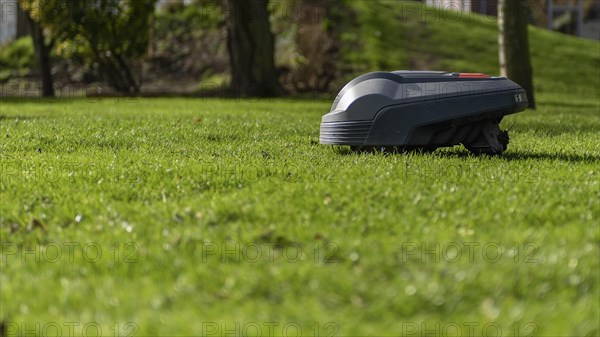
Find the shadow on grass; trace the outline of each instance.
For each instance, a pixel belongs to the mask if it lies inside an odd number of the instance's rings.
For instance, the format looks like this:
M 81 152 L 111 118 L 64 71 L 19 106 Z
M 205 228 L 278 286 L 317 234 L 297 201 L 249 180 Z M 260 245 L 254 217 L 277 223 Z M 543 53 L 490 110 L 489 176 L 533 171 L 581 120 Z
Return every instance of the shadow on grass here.
M 583 133 L 594 132 L 599 132 L 599 125 L 592 123 L 581 123 L 565 125 L 564 124 L 557 127 L 557 123 L 553 121 L 544 122 L 542 121 L 531 121 L 522 127 L 520 126 L 518 132 L 539 132 L 549 136 L 557 136 L 565 134 Z
M 528 152 L 508 152 L 496 157 L 487 155 L 479 156 L 474 155 L 466 151 L 459 152 L 436 152 L 435 155 L 440 157 L 455 158 L 479 157 L 484 158 L 497 158 L 501 160 L 510 161 L 544 160 L 555 161 L 560 161 L 576 163 L 586 163 L 600 162 L 600 156 L 592 154 L 587 155 L 571 154 L 544 153 Z
M 403 152 L 399 151 L 394 151 L 384 152 L 383 155 L 395 156 L 410 155 L 419 155 L 434 156 L 444 158 L 497 158 L 501 160 L 512 161 L 541 160 L 560 161 L 576 163 L 593 163 L 600 162 L 600 155 L 590 154 L 583 155 L 575 154 L 560 154 L 546 153 L 524 152 L 508 152 L 499 156 L 475 155 L 465 150 L 453 151 L 445 151 L 425 152 L 417 150 Z M 354 155 L 380 155 L 383 153 L 367 152 L 355 152 L 348 147 L 338 146 L 333 149 L 336 154 L 345 156 Z
M 588 102 L 576 102 L 556 101 L 543 101 L 539 103 L 542 108 L 550 107 L 557 108 L 566 108 L 587 109 L 596 109 L 598 108 L 598 104 L 599 103 L 590 101 Z
M 515 160 L 556 160 L 575 163 L 596 162 L 600 162 L 600 156 L 591 154 L 587 155 L 569 154 L 561 154 L 539 153 L 519 153 L 509 152 L 504 154 L 499 158 L 505 159 L 510 161 Z

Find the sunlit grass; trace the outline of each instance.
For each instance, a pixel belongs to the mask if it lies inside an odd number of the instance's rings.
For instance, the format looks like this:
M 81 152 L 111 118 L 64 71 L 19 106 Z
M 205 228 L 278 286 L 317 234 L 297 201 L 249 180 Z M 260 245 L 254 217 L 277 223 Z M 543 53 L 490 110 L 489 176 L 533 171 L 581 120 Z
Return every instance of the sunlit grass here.
M 538 86 L 539 109 L 508 116 L 501 125 L 512 130 L 508 151 L 501 157 L 473 156 L 460 146 L 429 153 L 383 154 L 355 154 L 345 148 L 318 145 L 320 116 L 328 112 L 332 100 L 115 99 L 58 101 L 3 99 L 0 104 L 0 231 L 2 246 L 0 282 L 0 320 L 7 335 L 24 335 L 26 326 L 40 336 L 57 323 L 65 336 L 72 321 L 75 335 L 83 335 L 86 324 L 99 325 L 103 336 L 200 335 L 295 335 L 298 328 L 306 336 L 411 335 L 452 335 L 458 326 L 461 335 L 494 335 L 496 325 L 504 336 L 581 336 L 598 334 L 599 296 L 600 126 L 596 45 L 533 29 L 533 50 Z M 472 58 L 465 56 L 476 51 L 447 46 L 455 36 L 491 44 L 494 23 L 479 18 L 477 22 L 459 21 L 452 32 L 432 23 L 422 36 L 433 39 L 420 50 L 409 50 L 406 59 L 435 48 L 446 50 L 437 64 L 453 71 L 493 71 L 495 49 L 486 47 Z M 557 59 L 579 68 L 574 76 L 564 76 L 563 65 L 551 65 Z M 567 52 L 539 52 L 557 45 L 568 45 Z

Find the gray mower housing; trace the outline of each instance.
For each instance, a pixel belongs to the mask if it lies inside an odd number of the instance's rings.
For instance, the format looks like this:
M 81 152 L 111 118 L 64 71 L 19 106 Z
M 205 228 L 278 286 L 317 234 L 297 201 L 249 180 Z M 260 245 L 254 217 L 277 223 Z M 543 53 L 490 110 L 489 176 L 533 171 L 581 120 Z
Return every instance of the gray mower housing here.
M 439 71 L 396 71 L 368 73 L 353 80 L 344 87 L 337 96 L 329 113 L 323 116 L 320 131 L 320 140 L 321 144 L 348 145 L 354 150 L 390 149 L 397 150 L 419 149 L 432 150 L 441 147 L 461 144 L 474 153 L 499 154 L 506 150 L 508 142 L 508 132 L 500 130 L 499 124 L 505 115 L 523 111 L 528 105 L 526 93 L 519 85 L 503 77 L 493 77 L 483 74 L 437 72 Z

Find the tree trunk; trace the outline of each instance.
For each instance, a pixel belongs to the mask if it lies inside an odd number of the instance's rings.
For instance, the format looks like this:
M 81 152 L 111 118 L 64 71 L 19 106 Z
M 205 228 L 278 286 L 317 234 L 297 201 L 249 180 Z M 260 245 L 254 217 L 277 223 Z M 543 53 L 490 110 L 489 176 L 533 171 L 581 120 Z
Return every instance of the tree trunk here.
M 519 0 L 501 0 L 498 2 L 499 46 L 499 52 L 500 70 L 501 76 L 505 76 L 520 85 L 526 91 L 530 108 L 535 109 L 536 106 L 534 97 L 533 78 L 533 71 L 530 58 L 528 32 L 528 5 L 527 1 Z
M 230 57 L 232 88 L 238 93 L 245 96 L 269 97 L 279 95 L 282 91 L 278 78 L 274 60 L 274 37 L 270 29 L 269 13 L 267 8 L 268 0 L 224 0 L 224 6 L 227 16 L 227 43 Z
M 42 85 L 42 97 L 54 97 L 55 95 L 53 85 L 53 78 L 51 72 L 51 67 L 50 52 L 52 47 L 52 43 L 46 44 L 45 39 L 41 25 L 28 15 L 28 19 L 32 38 L 38 62 Z
M 21 7 L 22 6 L 17 6 L 17 26 L 16 39 L 30 35 L 31 30 L 28 18 L 29 17 L 28 13 L 24 11 Z

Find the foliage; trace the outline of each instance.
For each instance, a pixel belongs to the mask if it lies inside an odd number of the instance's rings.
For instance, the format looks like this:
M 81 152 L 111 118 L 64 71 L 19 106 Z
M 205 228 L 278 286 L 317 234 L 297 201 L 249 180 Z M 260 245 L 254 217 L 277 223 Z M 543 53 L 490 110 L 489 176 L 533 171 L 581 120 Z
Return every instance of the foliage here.
M 157 14 L 152 27 L 152 38 L 150 44 L 150 53 L 147 61 L 149 66 L 144 72 L 149 76 L 160 79 L 175 77 L 179 79 L 183 78 L 198 82 L 202 77 L 225 72 L 228 67 L 224 28 L 220 1 L 202 1 L 185 5 L 168 7 L 167 10 L 161 10 Z
M 119 92 L 134 94 L 139 92 L 141 80 L 135 69 L 137 61 L 146 53 L 149 39 L 149 29 L 154 10 L 155 0 L 123 0 L 74 1 L 54 0 L 21 0 L 21 6 L 26 11 L 48 31 L 53 39 L 60 43 L 57 47 L 59 54 L 69 57 L 79 55 L 89 67 L 95 67 L 99 73 L 103 75 L 111 86 Z
M 331 91 L 333 82 L 338 79 L 347 67 L 341 56 L 342 43 L 341 38 L 342 33 L 355 27 L 356 19 L 348 1 L 339 1 L 335 2 L 320 0 L 291 0 L 272 2 L 270 8 L 273 18 L 273 29 L 275 33 L 278 46 L 276 56 L 279 67 L 282 84 L 289 93 L 301 93 L 305 92 L 324 93 Z M 350 44 L 346 44 L 346 49 L 351 49 Z
M 3 81 L 11 77 L 27 75 L 29 73 L 29 69 L 35 64 L 35 55 L 31 37 L 24 37 L 5 45 L 0 48 L 0 81 Z

